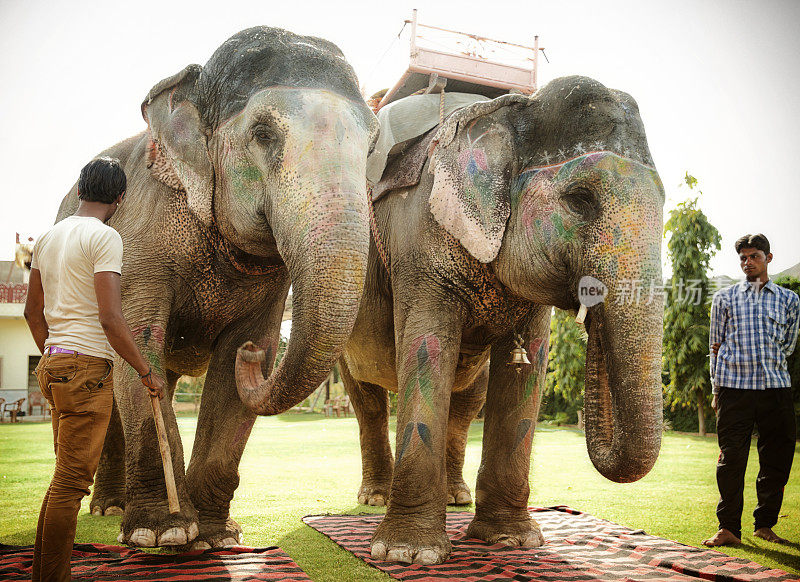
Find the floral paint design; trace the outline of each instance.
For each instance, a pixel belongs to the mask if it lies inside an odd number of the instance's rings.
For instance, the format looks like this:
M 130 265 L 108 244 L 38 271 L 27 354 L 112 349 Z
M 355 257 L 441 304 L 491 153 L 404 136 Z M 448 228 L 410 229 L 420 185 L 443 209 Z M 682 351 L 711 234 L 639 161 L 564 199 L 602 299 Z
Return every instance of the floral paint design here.
M 458 166 L 463 179 L 464 190 L 463 195 L 465 200 L 476 209 L 478 214 L 477 218 L 485 230 L 489 229 L 496 204 L 493 186 L 496 179 L 490 172 L 488 160 L 485 149 L 481 147 L 480 141 L 489 134 L 489 131 L 484 131 L 478 135 L 474 135 L 476 119 L 469 123 L 466 133 L 468 145 L 458 153 Z
M 440 362 L 441 346 L 438 338 L 432 334 L 426 334 L 415 339 L 412 343 L 405 364 L 407 369 L 412 371 L 407 381 L 402 394 L 403 404 L 411 407 L 413 420 L 407 423 L 403 430 L 402 437 L 398 447 L 397 462 L 399 463 L 409 448 L 416 443 L 421 442 L 432 453 L 432 439 L 429 424 L 433 418 L 434 374 L 440 373 Z
M 439 360 L 441 349 L 438 338 L 430 333 L 415 339 L 412 343 L 412 347 L 406 361 L 406 366 L 415 370 L 406 384 L 403 395 L 404 403 L 409 403 L 417 394 L 421 397 L 428 410 L 433 411 L 433 373 L 440 373 Z

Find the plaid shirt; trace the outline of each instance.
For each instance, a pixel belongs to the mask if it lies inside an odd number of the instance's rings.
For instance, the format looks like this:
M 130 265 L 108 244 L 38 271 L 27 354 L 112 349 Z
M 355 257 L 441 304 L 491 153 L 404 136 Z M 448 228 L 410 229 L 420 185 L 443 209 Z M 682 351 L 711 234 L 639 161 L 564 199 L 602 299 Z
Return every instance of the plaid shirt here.
M 800 300 L 795 293 L 770 281 L 757 293 L 748 282 L 744 281 L 721 290 L 714 295 L 711 310 L 709 344 L 721 343 L 717 357 L 711 350 L 710 361 L 710 371 L 714 393 L 718 393 L 720 387 L 757 390 L 790 387 L 791 382 L 787 367 L 787 359 L 794 350 L 798 335 L 798 322 L 800 318 Z

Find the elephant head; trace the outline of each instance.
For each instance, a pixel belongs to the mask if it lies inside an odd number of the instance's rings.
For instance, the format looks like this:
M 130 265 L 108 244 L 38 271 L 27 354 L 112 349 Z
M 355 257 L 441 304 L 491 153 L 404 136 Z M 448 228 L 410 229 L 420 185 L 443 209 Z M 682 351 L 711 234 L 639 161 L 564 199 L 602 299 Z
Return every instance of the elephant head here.
M 573 310 L 579 308 L 579 282 L 586 275 L 598 280 L 608 289 L 605 301 L 589 308 L 585 395 L 587 447 L 594 466 L 609 479 L 620 482 L 637 481 L 653 467 L 660 447 L 662 411 L 660 370 L 663 305 L 660 293 L 650 294 L 651 284 L 657 291 L 661 284 L 660 250 L 662 227 L 663 187 L 651 159 L 637 105 L 630 96 L 582 76 L 556 79 L 530 98 L 510 95 L 468 107 L 449 118 L 434 137 L 436 144 L 428 167 L 434 178 L 429 201 L 433 217 L 479 261 L 490 264 L 500 283 L 515 295 L 542 304 Z
M 202 225 L 215 229 L 241 252 L 285 263 L 293 285 L 293 328 L 284 359 L 267 380 L 250 376 L 237 374 L 238 388 L 244 404 L 260 414 L 273 414 L 293 406 L 320 384 L 339 355 L 355 321 L 363 285 L 369 237 L 365 168 L 367 154 L 377 135 L 377 121 L 359 93 L 357 78 L 338 48 L 327 41 L 264 26 L 241 31 L 224 43 L 203 67 L 193 65 L 154 86 L 141 107 L 151 136 L 186 194 L 187 206 Z

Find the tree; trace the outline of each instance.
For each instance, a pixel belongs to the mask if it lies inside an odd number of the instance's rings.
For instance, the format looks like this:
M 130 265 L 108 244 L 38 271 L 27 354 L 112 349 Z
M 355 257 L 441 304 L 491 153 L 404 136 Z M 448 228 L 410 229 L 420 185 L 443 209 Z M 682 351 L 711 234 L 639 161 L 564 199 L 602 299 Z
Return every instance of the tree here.
M 566 412 L 570 415 L 578 413 L 579 424 L 582 417 L 586 348 L 586 335 L 569 313 L 555 308 L 550 327 L 550 343 L 548 371 L 543 395 L 553 401 L 558 401 L 557 409 L 552 412 Z
M 665 390 L 666 403 L 673 410 L 677 407 L 696 408 L 698 417 L 698 430 L 701 435 L 705 434 L 705 415 L 710 410 L 711 390 L 708 360 L 709 343 L 710 293 L 708 275 L 710 259 L 721 247 L 721 236 L 697 205 L 701 192 L 698 188 L 696 196 L 679 204 L 669 214 L 665 227 L 665 237 L 669 232 L 668 252 L 672 265 L 672 277 L 667 288 L 667 299 L 664 322 L 664 357 L 670 380 Z M 697 187 L 697 180 L 687 172 L 684 181 L 692 193 Z

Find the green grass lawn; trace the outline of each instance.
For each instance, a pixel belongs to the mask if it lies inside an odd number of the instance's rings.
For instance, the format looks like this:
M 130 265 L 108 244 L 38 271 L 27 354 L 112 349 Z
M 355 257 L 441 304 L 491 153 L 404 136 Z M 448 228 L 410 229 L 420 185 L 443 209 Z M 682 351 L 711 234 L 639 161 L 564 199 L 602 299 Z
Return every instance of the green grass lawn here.
M 255 546 L 280 545 L 315 581 L 385 580 L 389 577 L 361 562 L 300 521 L 305 514 L 383 511 L 358 505 L 355 494 L 360 483 L 360 461 L 356 419 L 327 419 L 318 415 L 290 414 L 257 420 L 240 468 L 241 483 L 232 504 L 232 515 L 244 526 L 244 544 Z M 566 505 L 659 536 L 694 546 L 717 529 L 714 510 L 717 499 L 714 468 L 718 453 L 716 439 L 667 432 L 658 462 L 649 475 L 634 484 L 616 484 L 602 478 L 589 463 L 583 434 L 573 429 L 541 427 L 536 433 L 531 474 L 531 505 Z M 53 456 L 49 423 L 0 424 L 0 542 L 11 544 L 33 544 L 39 506 L 52 472 Z M 755 505 L 754 483 L 757 470 L 757 453 L 753 446 L 747 475 L 743 546 L 724 549 L 725 553 L 800 574 L 800 446 L 797 453 L 776 532 L 790 540 L 790 546 L 778 546 L 753 538 L 751 513 Z M 116 544 L 120 518 L 88 515 L 88 496 L 79 515 L 77 541 Z M 480 457 L 481 421 L 472 425 L 465 466 L 465 478 L 473 489 Z M 184 416 L 179 421 L 188 459 L 197 419 Z

